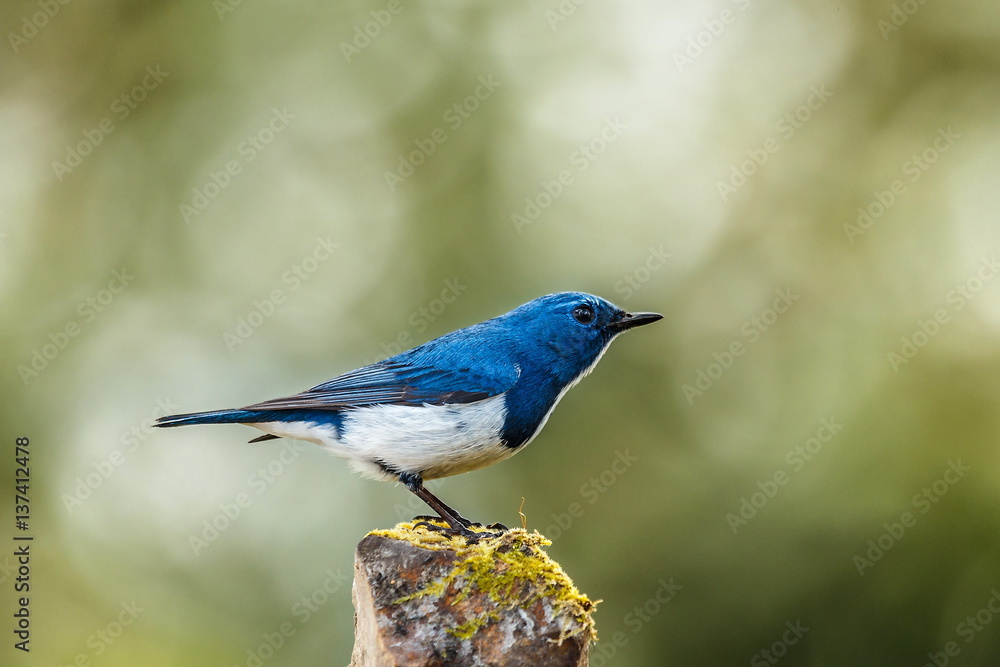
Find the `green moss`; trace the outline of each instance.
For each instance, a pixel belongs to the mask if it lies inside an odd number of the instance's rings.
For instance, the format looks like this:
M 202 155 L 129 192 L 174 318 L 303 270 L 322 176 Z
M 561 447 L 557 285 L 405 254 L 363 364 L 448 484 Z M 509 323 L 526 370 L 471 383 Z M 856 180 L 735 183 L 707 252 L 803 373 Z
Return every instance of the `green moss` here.
M 596 604 L 580 592 L 559 565 L 548 556 L 542 547 L 552 543 L 536 531 L 530 533 L 522 529 L 511 530 L 497 537 L 486 537 L 471 545 L 462 537 L 448 535 L 405 521 L 388 530 L 373 531 L 373 534 L 404 541 L 424 549 L 453 551 L 460 559 L 448 574 L 418 591 L 393 601 L 399 605 L 423 597 L 440 597 L 451 589 L 455 591 L 452 605 L 461 602 L 477 591 L 489 598 L 493 606 L 447 632 L 466 640 L 491 621 L 498 619 L 500 611 L 517 607 L 525 609 L 540 601 L 548 602 L 553 616 L 568 614 L 576 621 L 575 626 L 567 629 L 559 641 L 587 630 L 596 639 L 592 612 Z M 482 533 L 490 530 L 476 528 Z
M 447 632 L 460 639 L 469 639 L 482 627 L 491 620 L 495 620 L 499 618 L 498 614 L 494 611 L 490 611 L 474 617 L 468 621 L 453 628 L 447 629 Z

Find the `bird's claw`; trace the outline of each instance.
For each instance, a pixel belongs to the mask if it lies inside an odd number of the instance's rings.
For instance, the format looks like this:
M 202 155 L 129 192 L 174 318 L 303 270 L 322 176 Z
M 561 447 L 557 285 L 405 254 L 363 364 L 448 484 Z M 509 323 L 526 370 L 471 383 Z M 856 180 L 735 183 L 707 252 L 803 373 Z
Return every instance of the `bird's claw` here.
M 442 517 L 434 515 L 418 515 L 413 517 L 412 521 L 417 523 L 414 525 L 420 525 L 435 521 L 448 523 L 448 521 Z M 478 525 L 463 519 L 459 522 L 465 527 L 476 525 Z M 443 528 L 440 526 L 434 526 L 439 529 Z
M 422 516 L 413 517 L 415 522 L 413 525 L 423 527 L 432 531 L 439 532 L 449 535 L 459 536 L 465 538 L 468 543 L 473 544 L 484 538 L 493 538 L 500 537 L 509 529 L 498 523 L 492 524 L 486 527 L 500 532 L 477 532 L 469 529 L 472 527 L 483 527 L 482 523 L 469 522 L 467 526 L 462 526 L 459 528 L 452 526 L 442 526 L 431 522 L 434 521 L 442 521 L 441 517 Z

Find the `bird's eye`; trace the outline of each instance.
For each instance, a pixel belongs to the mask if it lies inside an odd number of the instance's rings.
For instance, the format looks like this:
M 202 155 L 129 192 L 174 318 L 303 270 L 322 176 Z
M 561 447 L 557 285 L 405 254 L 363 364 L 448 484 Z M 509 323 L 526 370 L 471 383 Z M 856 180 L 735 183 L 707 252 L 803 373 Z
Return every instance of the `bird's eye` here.
M 581 324 L 589 324 L 594 321 L 595 314 L 593 308 L 588 305 L 580 305 L 573 310 L 572 313 L 573 317 Z

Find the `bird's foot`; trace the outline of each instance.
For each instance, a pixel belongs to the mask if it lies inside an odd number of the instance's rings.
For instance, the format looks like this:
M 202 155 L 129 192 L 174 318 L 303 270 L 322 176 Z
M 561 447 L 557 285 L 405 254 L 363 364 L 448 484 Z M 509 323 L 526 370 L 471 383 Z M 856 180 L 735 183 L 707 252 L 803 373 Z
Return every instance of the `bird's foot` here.
M 435 521 L 449 523 L 448 519 L 446 519 L 440 516 L 432 515 L 418 515 L 412 518 L 412 522 L 419 522 L 415 525 L 420 525 Z M 462 517 L 458 517 L 458 521 L 462 526 L 467 528 L 471 526 L 482 525 L 467 520 Z M 433 526 L 438 529 L 445 529 L 440 526 Z
M 483 528 L 482 523 L 470 522 L 465 525 L 454 525 L 442 526 L 431 522 L 436 521 L 448 521 L 440 517 L 421 515 L 414 518 L 414 525 L 426 528 L 432 531 L 440 532 L 452 536 L 464 537 L 469 544 L 474 544 L 485 538 L 494 538 L 502 536 L 508 529 L 498 522 L 485 527 L 499 532 L 479 531 L 470 530 L 473 527 Z
M 473 522 L 458 515 L 457 519 L 462 526 L 466 528 L 474 527 L 485 528 L 506 532 L 510 530 L 507 526 L 497 522 L 486 526 L 479 522 Z M 428 515 L 419 515 L 412 518 L 412 521 L 425 523 L 435 521 L 443 521 L 448 523 L 448 520 L 440 516 Z

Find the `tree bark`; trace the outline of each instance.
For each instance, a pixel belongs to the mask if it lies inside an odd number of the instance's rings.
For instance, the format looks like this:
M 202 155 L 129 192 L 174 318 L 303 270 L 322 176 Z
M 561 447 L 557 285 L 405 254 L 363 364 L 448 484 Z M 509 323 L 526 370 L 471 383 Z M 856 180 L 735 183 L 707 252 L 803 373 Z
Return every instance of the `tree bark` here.
M 589 644 L 595 637 L 592 617 L 593 603 L 578 591 L 560 567 L 541 549 L 549 542 L 539 534 L 517 529 L 467 545 L 465 540 L 405 523 L 391 530 L 371 532 L 357 545 L 353 594 L 355 609 L 355 643 L 351 667 L 460 666 L 587 667 Z

